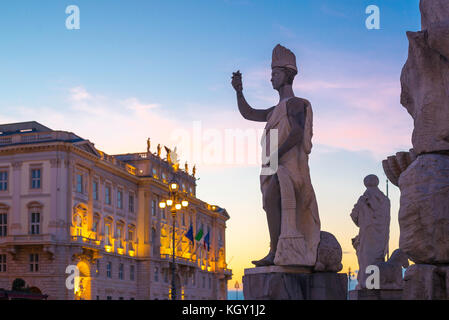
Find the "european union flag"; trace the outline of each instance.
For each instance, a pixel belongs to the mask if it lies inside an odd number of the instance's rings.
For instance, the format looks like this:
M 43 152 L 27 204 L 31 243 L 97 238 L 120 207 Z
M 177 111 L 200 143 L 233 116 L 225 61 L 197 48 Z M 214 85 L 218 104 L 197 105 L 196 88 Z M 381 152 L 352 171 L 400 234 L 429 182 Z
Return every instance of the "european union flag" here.
M 193 229 L 192 223 L 191 225 L 190 223 L 190 227 L 189 229 L 185 235 L 186 238 L 189 239 L 192 243 L 194 242 Z

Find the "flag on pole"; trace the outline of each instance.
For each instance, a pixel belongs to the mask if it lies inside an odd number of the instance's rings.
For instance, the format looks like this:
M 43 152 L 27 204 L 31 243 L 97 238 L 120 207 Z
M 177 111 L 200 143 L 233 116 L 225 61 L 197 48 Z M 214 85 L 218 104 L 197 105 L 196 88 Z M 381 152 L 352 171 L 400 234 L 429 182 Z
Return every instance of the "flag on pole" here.
M 204 238 L 204 247 L 205 249 L 207 244 L 207 249 L 209 252 L 210 248 L 210 233 L 208 232 L 206 236 Z
M 203 235 L 203 231 L 202 226 L 201 226 L 196 235 L 195 238 L 196 241 L 200 241 L 202 239 Z
M 185 235 L 185 237 L 191 241 L 193 244 L 194 240 L 193 231 L 193 226 L 194 225 L 190 224 L 190 228 L 189 229 Z

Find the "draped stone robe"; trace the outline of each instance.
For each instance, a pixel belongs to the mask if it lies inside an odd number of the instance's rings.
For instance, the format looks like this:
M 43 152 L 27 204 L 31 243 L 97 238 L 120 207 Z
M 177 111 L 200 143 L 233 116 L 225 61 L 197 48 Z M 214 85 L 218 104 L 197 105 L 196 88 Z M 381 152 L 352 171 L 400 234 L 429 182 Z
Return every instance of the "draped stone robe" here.
M 312 147 L 312 124 L 313 118 L 311 104 L 304 99 L 306 106 L 306 117 L 303 141 L 291 149 L 279 160 L 277 174 L 280 186 L 281 200 L 281 231 L 274 261 L 276 265 L 303 266 L 314 266 L 317 258 L 317 249 L 320 239 L 320 222 L 317 204 L 309 173 L 308 156 Z M 266 124 L 266 148 L 269 149 L 270 143 L 269 130 L 278 129 L 278 147 L 282 145 L 292 131 L 287 111 L 287 99 L 283 99 L 268 116 L 268 120 Z M 269 197 L 268 186 L 274 175 L 260 175 L 261 190 L 264 198 Z M 265 154 L 270 154 L 267 149 Z
M 359 228 L 359 235 L 353 239 L 353 243 L 358 259 L 359 268 L 357 289 L 365 288 L 367 275 L 366 272 L 366 267 L 370 265 L 375 265 L 384 261 L 388 247 L 390 219 L 390 200 L 376 187 L 370 187 L 366 191 L 359 199 L 351 213 L 351 217 L 354 222 Z

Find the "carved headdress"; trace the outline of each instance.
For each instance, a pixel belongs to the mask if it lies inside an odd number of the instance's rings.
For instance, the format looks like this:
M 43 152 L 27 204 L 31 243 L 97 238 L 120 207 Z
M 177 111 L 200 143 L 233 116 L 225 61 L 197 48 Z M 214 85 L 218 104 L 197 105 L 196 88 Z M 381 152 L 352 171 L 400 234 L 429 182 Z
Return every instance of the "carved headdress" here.
M 292 69 L 298 72 L 298 71 L 296 63 L 296 58 L 293 52 L 279 44 L 273 49 L 272 58 L 272 63 L 271 68 L 278 67 L 284 67 Z

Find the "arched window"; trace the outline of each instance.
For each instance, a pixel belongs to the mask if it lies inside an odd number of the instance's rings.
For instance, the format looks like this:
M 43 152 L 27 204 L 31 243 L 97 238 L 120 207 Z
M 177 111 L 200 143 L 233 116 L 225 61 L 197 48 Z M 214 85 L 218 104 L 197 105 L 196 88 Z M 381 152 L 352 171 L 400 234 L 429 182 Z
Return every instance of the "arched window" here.
M 75 228 L 75 235 L 77 236 L 81 236 L 82 234 L 82 218 L 80 214 L 79 213 L 75 213 L 73 217 L 73 224 Z
M 135 233 L 135 226 L 131 224 L 129 225 L 128 226 L 128 250 L 130 250 L 134 251 Z
M 32 202 L 28 204 L 29 214 L 29 233 L 32 235 L 36 235 L 41 233 L 41 226 L 43 218 L 43 206 L 41 203 L 37 202 Z
M 112 218 L 108 217 L 104 219 L 106 220 L 105 221 L 104 223 L 105 229 L 104 238 L 104 242 L 106 246 L 111 246 L 112 244 L 112 225 L 113 221 Z
M 95 213 L 93 218 L 92 225 L 92 232 L 94 232 L 96 237 L 100 231 L 100 215 L 99 213 Z
M 124 222 L 120 220 L 120 221 L 117 222 L 116 229 L 116 238 L 118 242 L 117 245 L 118 248 L 123 248 L 124 246 Z

